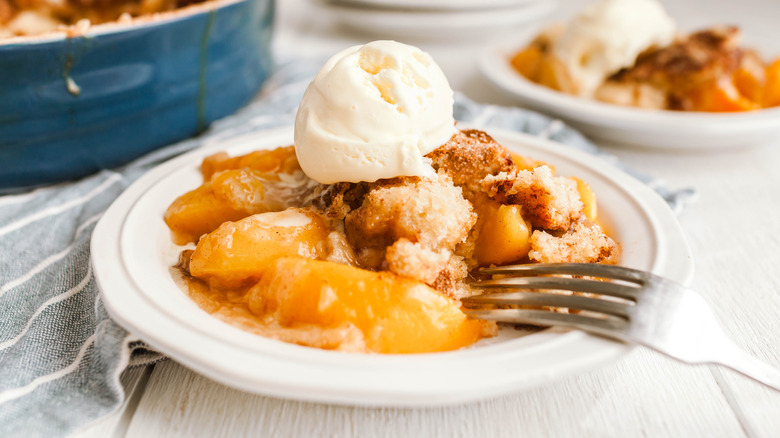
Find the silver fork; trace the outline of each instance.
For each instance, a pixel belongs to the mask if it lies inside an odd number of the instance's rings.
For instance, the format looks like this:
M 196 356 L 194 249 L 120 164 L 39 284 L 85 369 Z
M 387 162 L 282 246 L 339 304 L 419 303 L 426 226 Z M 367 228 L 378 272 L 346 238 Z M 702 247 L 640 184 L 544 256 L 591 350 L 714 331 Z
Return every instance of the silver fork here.
M 508 277 L 474 282 L 472 286 L 488 289 L 497 288 L 506 290 L 495 293 L 486 293 L 463 299 L 466 313 L 475 318 L 533 325 L 570 327 L 629 343 L 642 345 L 684 362 L 692 364 L 716 364 L 725 366 L 780 392 L 780 371 L 744 352 L 725 335 L 706 301 L 697 293 L 675 282 L 647 272 L 624 267 L 584 263 L 511 265 L 482 269 L 483 274 L 504 274 Z M 487 305 L 498 305 L 558 307 L 581 310 L 577 313 L 562 313 L 536 308 L 483 308 Z M 556 293 L 555 291 L 583 292 L 597 295 L 586 296 Z M 603 279 L 560 277 L 561 275 L 592 277 Z

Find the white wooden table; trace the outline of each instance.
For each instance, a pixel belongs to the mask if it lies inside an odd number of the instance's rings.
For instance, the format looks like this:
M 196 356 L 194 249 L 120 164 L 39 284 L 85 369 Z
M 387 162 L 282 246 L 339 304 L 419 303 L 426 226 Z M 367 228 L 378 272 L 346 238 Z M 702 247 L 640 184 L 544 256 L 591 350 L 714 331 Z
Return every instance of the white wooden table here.
M 132 437 L 357 436 L 452 437 L 569 436 L 780 437 L 780 395 L 731 372 L 712 367 L 683 365 L 644 349 L 636 349 L 628 355 L 606 366 L 529 391 L 461 406 L 419 409 L 345 407 L 277 399 L 244 393 L 209 380 L 170 360 L 147 367 L 127 370 L 122 376 L 128 396 L 121 410 L 74 434 L 78 437 Z M 780 138 L 770 144 L 749 149 L 701 154 L 677 154 L 632 150 L 604 145 L 631 167 L 662 177 L 673 187 L 696 187 L 700 193 L 699 201 L 684 212 L 679 218 L 694 253 L 696 272 L 693 286 L 711 301 L 728 334 L 744 349 L 780 368 L 780 193 Z M 780 16 L 780 2 L 755 0 L 735 2 L 706 0 L 679 2 L 669 1 L 665 6 L 684 28 L 720 22 L 737 23 L 749 32 L 749 40 L 780 54 L 780 33 L 775 20 Z M 329 55 L 341 48 L 376 38 L 344 32 L 323 21 L 307 0 L 281 0 L 278 9 L 278 28 L 275 50 L 283 56 Z M 477 72 L 474 59 L 482 41 L 439 43 L 410 41 L 430 52 L 443 68 L 453 86 L 476 101 L 511 104 L 507 97 L 496 92 Z M 582 7 L 583 1 L 563 0 L 560 17 Z

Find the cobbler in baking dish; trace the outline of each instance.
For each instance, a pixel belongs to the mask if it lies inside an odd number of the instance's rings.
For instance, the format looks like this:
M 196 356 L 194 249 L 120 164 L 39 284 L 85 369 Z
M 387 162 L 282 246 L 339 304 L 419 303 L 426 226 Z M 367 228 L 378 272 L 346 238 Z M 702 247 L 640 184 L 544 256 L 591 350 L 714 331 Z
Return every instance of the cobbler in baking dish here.
M 60 30 L 64 30 L 70 33 L 78 33 L 93 25 L 116 21 L 127 22 L 138 16 L 174 10 L 191 4 L 204 2 L 204 0 L 19 0 L 0 0 L 0 38 L 16 36 L 32 36 Z

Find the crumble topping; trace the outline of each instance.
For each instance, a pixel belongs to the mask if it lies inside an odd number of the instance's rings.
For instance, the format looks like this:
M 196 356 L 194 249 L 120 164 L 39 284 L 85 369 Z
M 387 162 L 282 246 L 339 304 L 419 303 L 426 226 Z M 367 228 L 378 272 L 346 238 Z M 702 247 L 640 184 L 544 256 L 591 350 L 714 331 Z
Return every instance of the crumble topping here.
M 567 178 L 553 176 L 552 170 L 545 164 L 530 171 L 522 170 L 510 173 L 503 172 L 495 176 L 487 176 L 483 182 L 486 192 L 492 197 L 504 203 L 521 205 L 527 218 L 534 227 L 552 230 L 567 230 L 573 222 L 580 218 L 583 208 L 583 204 L 577 191 L 577 186 L 574 180 Z
M 363 199 L 361 206 L 348 213 L 345 218 L 346 235 L 349 241 L 357 250 L 359 264 L 370 269 L 387 269 L 400 275 L 406 275 L 432 285 L 451 257 L 456 245 L 463 242 L 476 221 L 476 216 L 470 203 L 464 199 L 460 188 L 455 186 L 447 175 L 440 175 L 436 180 L 413 178 L 399 178 L 372 183 Z
M 446 143 L 426 156 L 432 160 L 432 165 L 439 173 L 448 175 L 455 185 L 461 187 L 465 198 L 471 200 L 475 194 L 483 191 L 481 182 L 486 176 L 514 170 L 515 166 L 508 151 L 485 132 L 478 130 L 462 130 L 455 135 Z
M 427 284 L 432 285 L 439 277 L 442 272 L 448 264 L 452 256 L 451 252 L 448 250 L 435 251 L 427 248 L 419 243 L 413 243 L 409 240 L 402 237 L 386 248 L 386 259 L 389 270 L 397 274 L 406 276 L 417 279 Z
M 530 260 L 543 263 L 592 263 L 617 264 L 619 256 L 619 246 L 603 232 L 600 226 L 592 223 L 579 222 L 572 225 L 570 229 L 561 234 L 557 235 L 541 230 L 534 231 L 531 240 L 531 250 L 528 255 Z
M 474 254 L 480 234 L 477 219 L 480 205 L 492 200 L 509 205 L 520 205 L 524 219 L 530 222 L 535 230 L 530 238 L 532 250 L 526 259 L 530 261 L 576 261 L 602 263 L 616 263 L 619 256 L 619 247 L 599 226 L 587 220 L 582 212 L 584 207 L 574 179 L 556 176 L 552 167 L 542 163 L 530 170 L 519 170 L 508 151 L 485 132 L 477 130 L 465 130 L 457 133 L 445 144 L 428 155 L 438 173 L 437 180 L 414 177 L 401 177 L 369 183 L 339 183 L 315 187 L 311 204 L 334 223 L 343 226 L 346 244 L 354 249 L 350 263 L 372 270 L 386 270 L 419 280 L 450 296 L 461 297 L 474 294 L 468 286 L 468 273 L 480 266 Z
M 730 77 L 743 65 L 758 75 L 763 75 L 762 63 L 756 52 L 744 50 L 739 47 L 740 33 L 739 29 L 733 26 L 723 26 L 697 32 L 681 38 L 666 47 L 651 49 L 639 55 L 633 67 L 620 70 L 608 79 L 596 94 L 596 98 L 601 100 L 650 108 L 667 108 L 677 110 L 695 110 L 696 103 L 692 100 L 695 90 L 704 84 L 717 82 L 721 78 Z

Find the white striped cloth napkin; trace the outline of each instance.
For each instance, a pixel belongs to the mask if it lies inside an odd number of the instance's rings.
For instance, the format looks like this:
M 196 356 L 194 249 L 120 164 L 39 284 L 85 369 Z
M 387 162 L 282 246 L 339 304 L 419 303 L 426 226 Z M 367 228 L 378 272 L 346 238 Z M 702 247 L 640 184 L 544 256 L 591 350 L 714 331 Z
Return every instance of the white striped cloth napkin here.
M 125 368 L 158 360 L 161 356 L 144 348 L 144 344 L 112 321 L 103 306 L 91 271 L 89 249 L 90 235 L 97 221 L 113 200 L 137 178 L 155 165 L 202 143 L 293 123 L 297 106 L 307 85 L 321 64 L 321 60 L 290 62 L 275 69 L 257 100 L 234 115 L 217 122 L 205 134 L 156 151 L 121 168 L 106 170 L 80 180 L 42 188 L 23 194 L 0 196 L 0 437 L 63 436 L 118 408 L 124 395 L 118 376 Z M 501 127 L 543 136 L 598 155 L 600 151 L 583 137 L 560 122 L 526 110 L 476 104 L 457 94 L 455 114 L 457 120 L 475 125 Z M 638 174 L 643 181 L 653 184 L 673 207 L 679 207 L 691 192 L 670 190 Z

